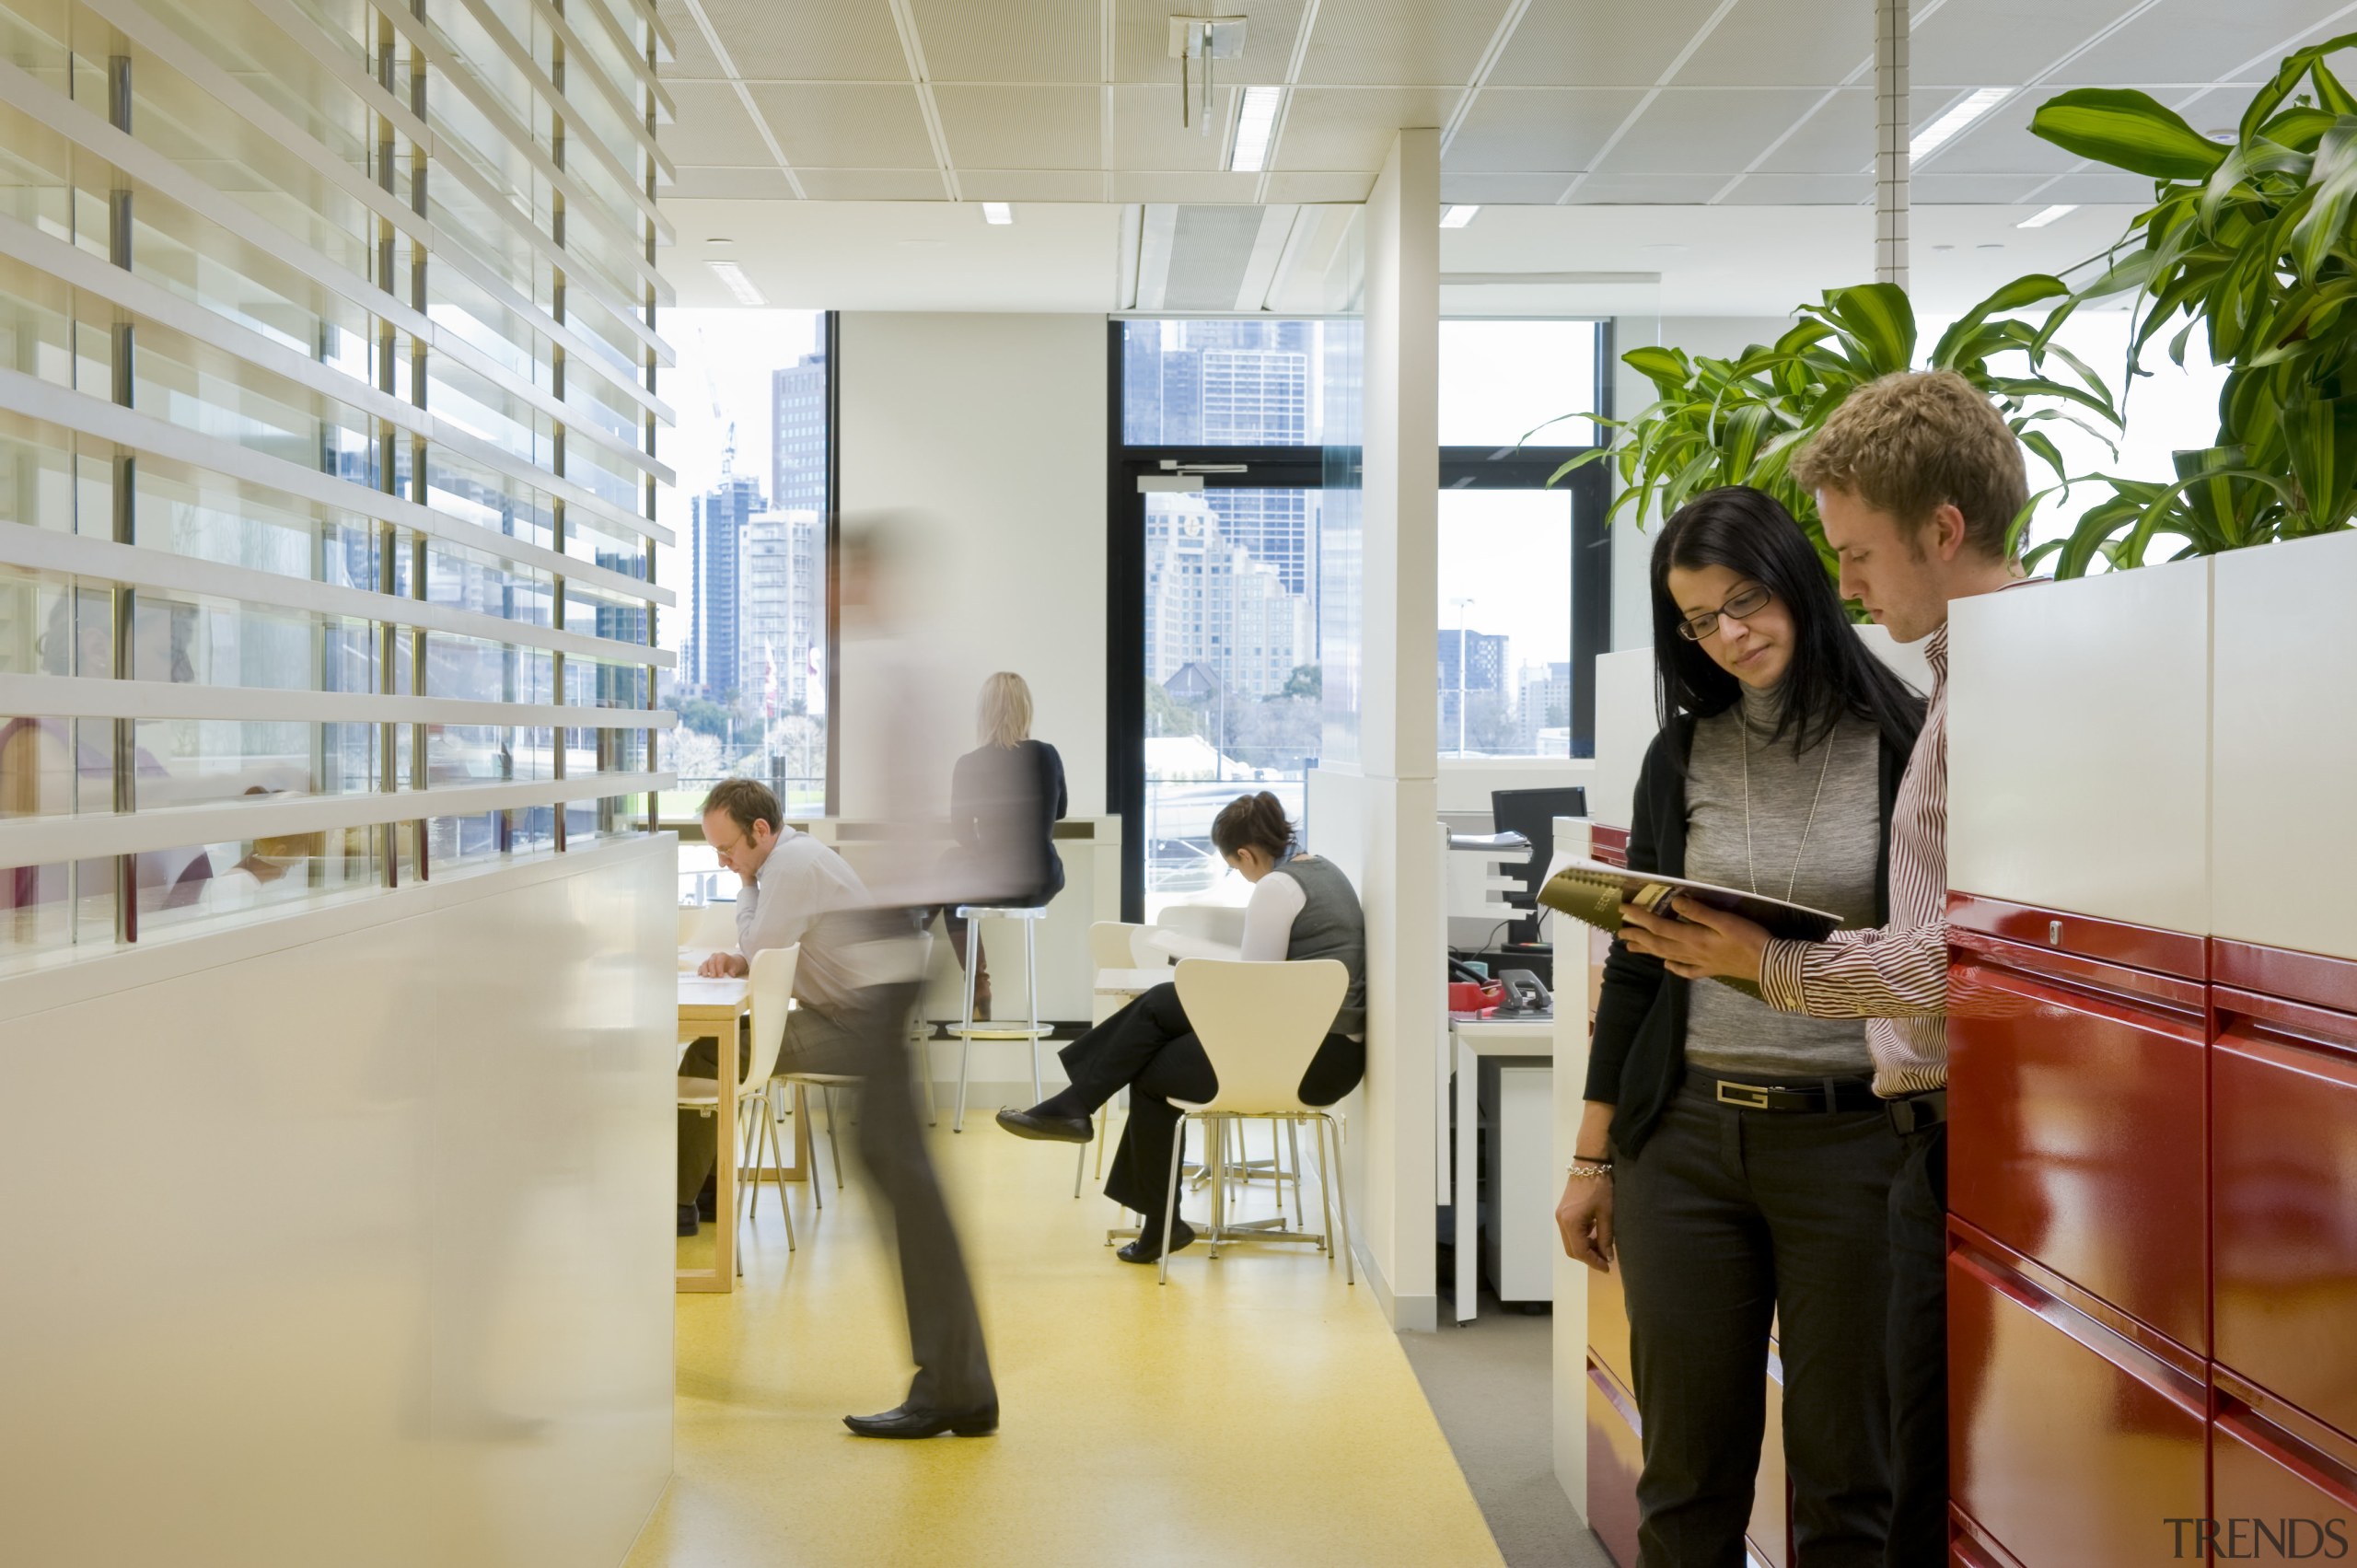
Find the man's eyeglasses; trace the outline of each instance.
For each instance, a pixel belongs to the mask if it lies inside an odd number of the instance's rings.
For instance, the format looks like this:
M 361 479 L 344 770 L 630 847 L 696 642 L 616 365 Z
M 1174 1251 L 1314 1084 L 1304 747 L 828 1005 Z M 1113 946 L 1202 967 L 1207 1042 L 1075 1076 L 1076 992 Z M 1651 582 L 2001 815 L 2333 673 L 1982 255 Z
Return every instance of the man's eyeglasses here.
M 1743 621 L 1763 610 L 1774 596 L 1769 588 L 1755 584 L 1739 590 L 1722 604 L 1719 610 L 1703 613 L 1679 622 L 1678 630 L 1684 638 L 1699 644 L 1714 633 L 1723 616 Z

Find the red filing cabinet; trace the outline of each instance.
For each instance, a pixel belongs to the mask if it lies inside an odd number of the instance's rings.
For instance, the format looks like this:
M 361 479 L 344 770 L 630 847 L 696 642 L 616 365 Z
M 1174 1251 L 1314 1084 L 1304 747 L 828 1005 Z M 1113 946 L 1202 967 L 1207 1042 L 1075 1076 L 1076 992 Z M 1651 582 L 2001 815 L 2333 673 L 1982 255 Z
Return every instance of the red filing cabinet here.
M 1959 1516 L 1959 1562 L 2016 1562 L 2027 1568 L 2140 1568 L 2171 1561 L 2169 1519 L 2208 1516 L 2207 1365 L 2036 1264 L 1952 1217 L 1948 1271 L 1951 1505 Z
M 2215 1376 L 2216 1397 L 2212 1451 L 2213 1494 L 2210 1541 L 2216 1558 L 2291 1561 L 2336 1561 L 2357 1554 L 2357 1444 L 2223 1370 Z
M 2220 1369 L 2349 1439 L 2357 1434 L 2357 962 L 2221 940 L 2214 943 L 2218 1031 L 2212 1060 L 2214 1355 Z

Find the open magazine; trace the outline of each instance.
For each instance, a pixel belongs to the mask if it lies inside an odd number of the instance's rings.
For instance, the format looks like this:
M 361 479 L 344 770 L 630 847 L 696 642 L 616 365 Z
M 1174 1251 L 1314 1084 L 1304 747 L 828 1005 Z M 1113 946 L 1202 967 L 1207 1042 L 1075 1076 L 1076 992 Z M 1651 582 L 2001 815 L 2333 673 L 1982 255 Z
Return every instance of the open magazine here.
M 1677 919 L 1671 900 L 1682 894 L 1756 922 L 1778 938 L 1820 941 L 1844 923 L 1837 914 L 1749 891 L 1650 872 L 1634 871 L 1577 857 L 1558 857 L 1537 897 L 1539 904 L 1615 935 L 1621 926 L 1621 906 L 1625 903 Z M 1713 977 L 1737 990 L 1758 996 L 1755 984 L 1724 977 Z

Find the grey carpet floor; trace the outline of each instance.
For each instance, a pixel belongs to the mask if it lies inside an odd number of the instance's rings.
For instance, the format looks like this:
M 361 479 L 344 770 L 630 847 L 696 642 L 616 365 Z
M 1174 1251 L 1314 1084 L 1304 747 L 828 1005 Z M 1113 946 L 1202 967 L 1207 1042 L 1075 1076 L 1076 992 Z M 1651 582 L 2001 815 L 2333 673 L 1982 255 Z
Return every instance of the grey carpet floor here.
M 1576 1515 L 1553 1475 L 1551 1456 L 1551 1318 L 1506 1312 L 1485 1290 L 1477 1318 L 1462 1328 L 1453 1322 L 1453 1306 L 1443 1298 L 1444 1325 L 1434 1333 L 1403 1333 L 1401 1343 L 1509 1568 L 1612 1568 L 1611 1560 Z

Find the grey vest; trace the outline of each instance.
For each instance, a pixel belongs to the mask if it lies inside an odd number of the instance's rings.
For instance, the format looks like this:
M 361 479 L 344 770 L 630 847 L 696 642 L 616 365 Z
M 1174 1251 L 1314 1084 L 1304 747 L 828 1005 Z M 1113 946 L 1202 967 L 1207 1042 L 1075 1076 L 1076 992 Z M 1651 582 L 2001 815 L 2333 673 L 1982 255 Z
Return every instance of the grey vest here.
M 1350 978 L 1344 999 L 1329 1031 L 1336 1034 L 1362 1035 L 1365 1028 L 1364 925 L 1360 901 L 1348 877 L 1328 859 L 1306 855 L 1283 862 L 1272 873 L 1289 876 L 1302 887 L 1306 904 L 1293 921 L 1286 957 L 1289 961 L 1331 958 L 1345 964 Z

